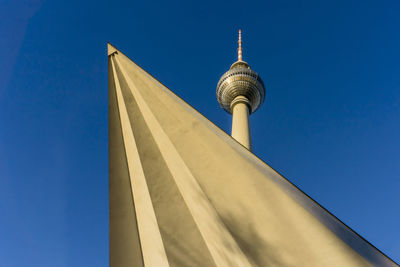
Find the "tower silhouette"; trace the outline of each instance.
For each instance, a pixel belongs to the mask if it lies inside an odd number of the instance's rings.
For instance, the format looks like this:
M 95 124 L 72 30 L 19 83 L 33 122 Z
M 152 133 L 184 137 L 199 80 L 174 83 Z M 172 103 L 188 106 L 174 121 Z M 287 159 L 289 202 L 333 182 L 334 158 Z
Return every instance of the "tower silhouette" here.
M 265 86 L 260 76 L 250 68 L 249 64 L 242 60 L 242 47 L 241 30 L 239 30 L 238 51 L 238 59 L 225 74 L 223 74 L 218 83 L 216 93 L 218 102 L 223 109 L 232 115 L 232 137 L 251 151 L 251 143 L 249 115 L 257 110 L 261 106 L 264 101 L 265 95 Z

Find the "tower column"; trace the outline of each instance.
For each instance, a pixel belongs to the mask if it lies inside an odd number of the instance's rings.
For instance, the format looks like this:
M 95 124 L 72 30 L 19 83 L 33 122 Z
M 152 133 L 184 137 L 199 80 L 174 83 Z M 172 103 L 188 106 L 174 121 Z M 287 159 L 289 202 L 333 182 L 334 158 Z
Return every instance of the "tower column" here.
M 231 102 L 232 122 L 232 129 L 231 136 L 240 143 L 248 149 L 251 150 L 250 128 L 249 125 L 249 113 L 250 102 L 246 97 L 242 96 L 238 96 Z

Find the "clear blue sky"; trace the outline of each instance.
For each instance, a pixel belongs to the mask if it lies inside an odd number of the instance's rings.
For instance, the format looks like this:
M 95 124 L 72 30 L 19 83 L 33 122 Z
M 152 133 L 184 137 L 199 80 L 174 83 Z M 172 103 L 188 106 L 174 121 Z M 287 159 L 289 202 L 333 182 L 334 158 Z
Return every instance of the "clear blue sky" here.
M 215 98 L 215 88 L 219 78 L 235 60 L 237 31 L 240 27 L 243 31 L 244 59 L 262 76 L 267 88 L 266 103 L 251 117 L 254 153 L 394 260 L 400 261 L 399 198 L 400 176 L 400 29 L 399 1 L 189 1 L 88 1 L 0 0 L 0 228 L 0 266 L 108 266 L 108 118 L 106 41 L 109 41 L 224 130 L 229 131 L 231 117 L 219 108 Z

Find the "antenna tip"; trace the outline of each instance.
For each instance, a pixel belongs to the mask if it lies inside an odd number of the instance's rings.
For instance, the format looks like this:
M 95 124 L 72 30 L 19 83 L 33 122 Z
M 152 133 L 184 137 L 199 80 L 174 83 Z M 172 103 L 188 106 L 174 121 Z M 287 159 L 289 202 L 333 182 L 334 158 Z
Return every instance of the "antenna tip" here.
M 241 29 L 239 29 L 239 33 L 238 46 L 238 61 L 242 61 L 242 46 L 241 33 Z

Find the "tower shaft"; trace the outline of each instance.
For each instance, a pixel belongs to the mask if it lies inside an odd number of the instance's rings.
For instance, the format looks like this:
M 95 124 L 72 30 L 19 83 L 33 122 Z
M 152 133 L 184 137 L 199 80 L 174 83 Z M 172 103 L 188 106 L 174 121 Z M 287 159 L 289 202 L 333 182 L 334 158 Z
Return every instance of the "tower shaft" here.
M 248 99 L 243 96 L 237 96 L 233 101 L 231 105 L 232 115 L 232 129 L 231 136 L 241 144 L 247 148 L 247 149 L 251 150 L 250 126 L 249 123 L 249 103 Z

